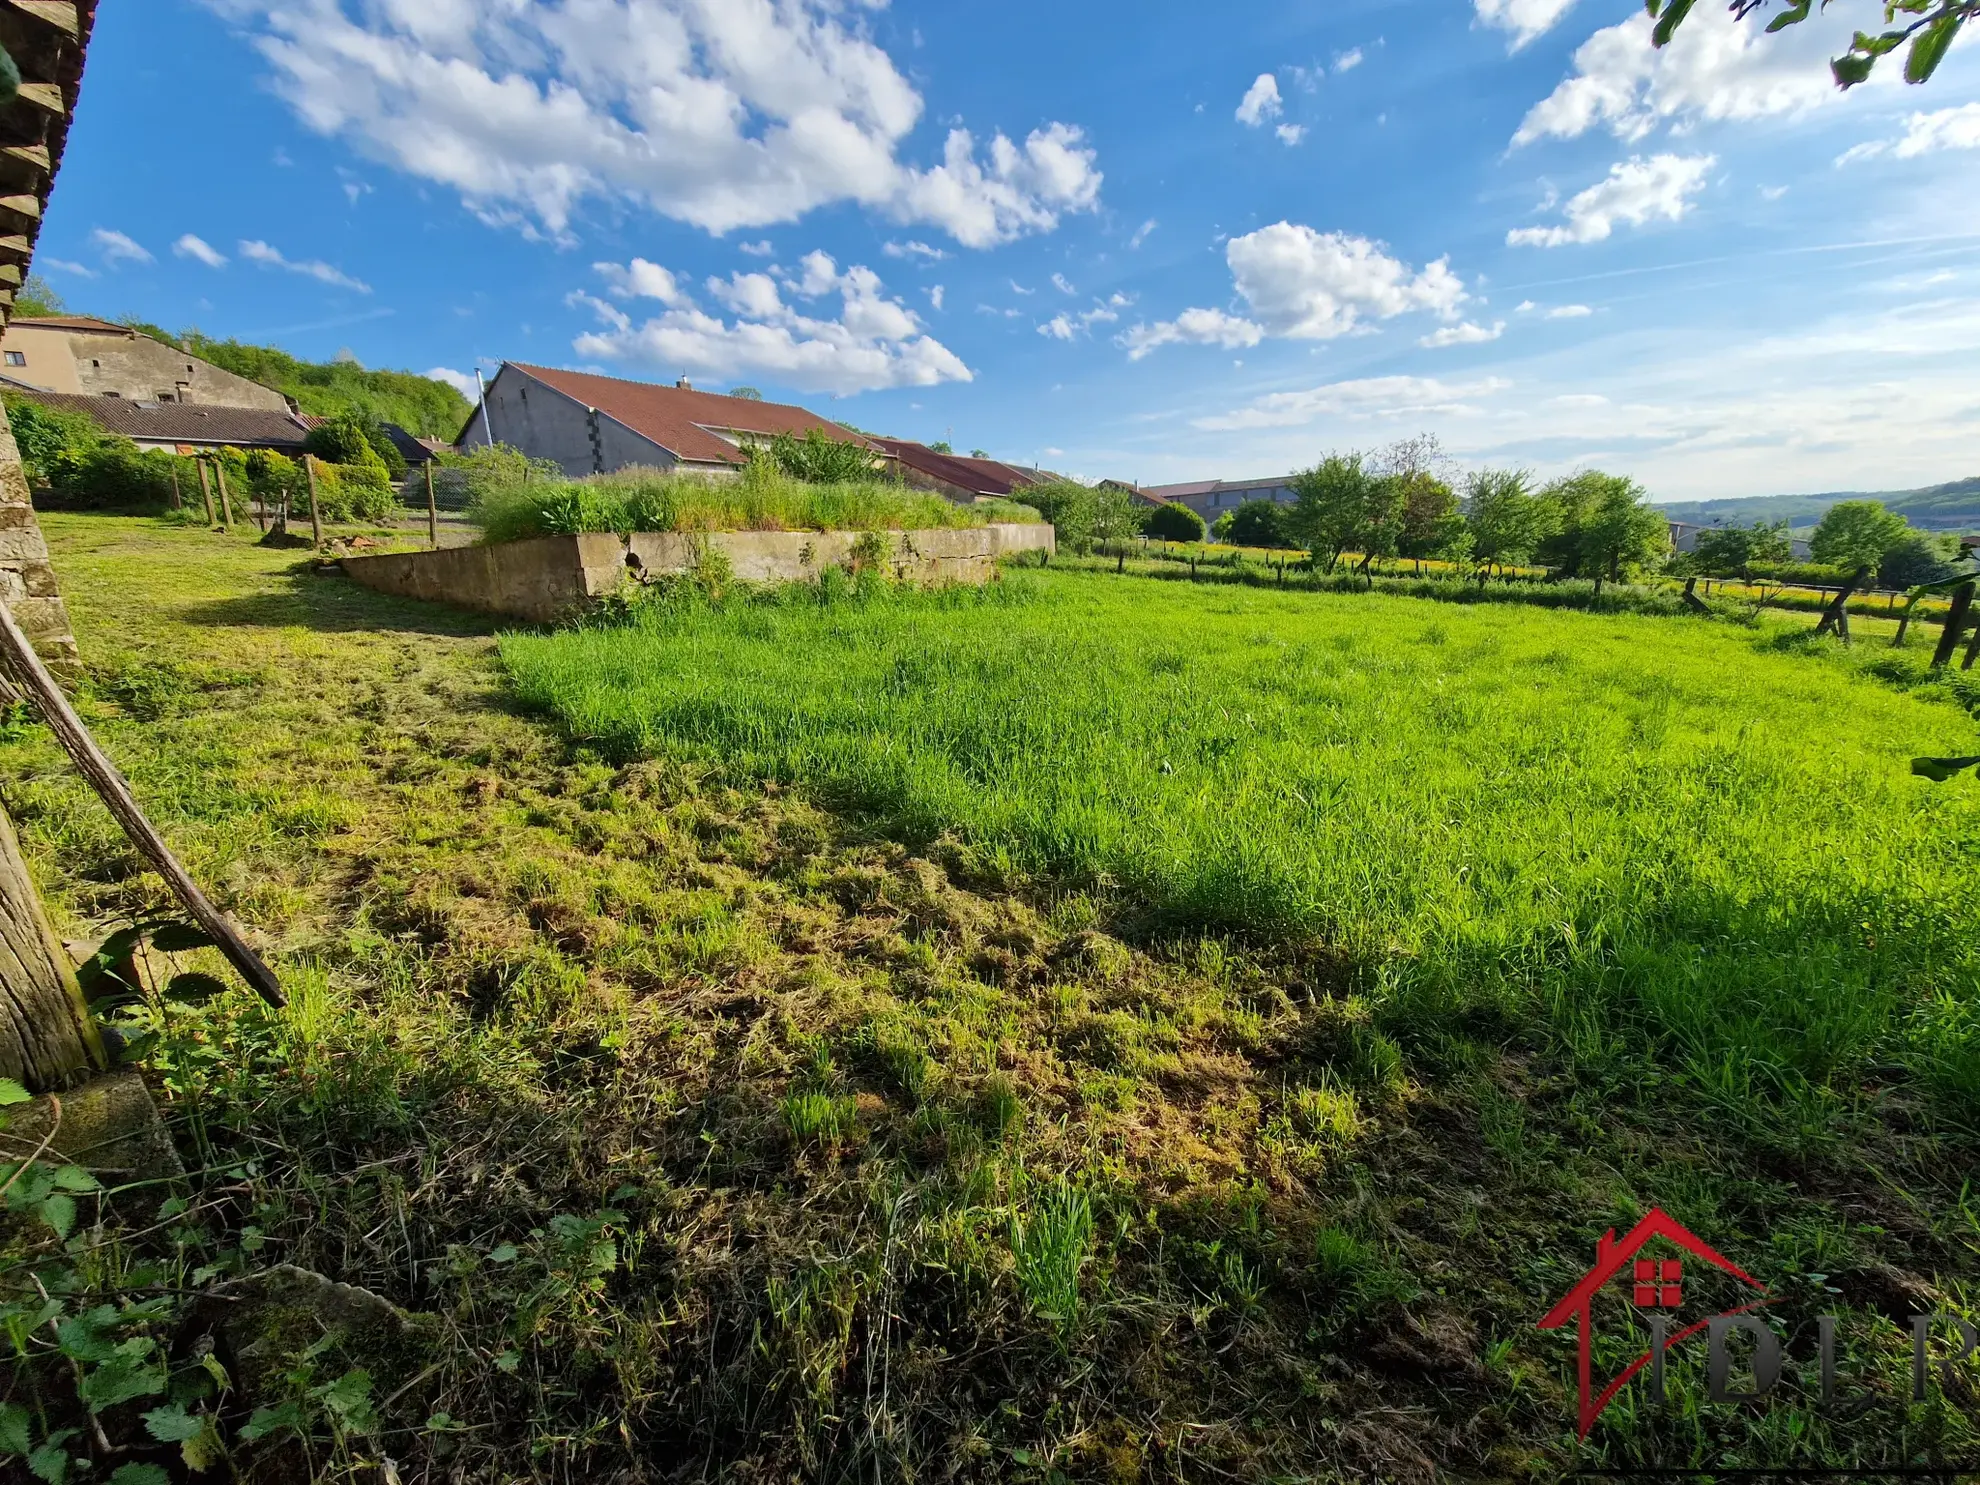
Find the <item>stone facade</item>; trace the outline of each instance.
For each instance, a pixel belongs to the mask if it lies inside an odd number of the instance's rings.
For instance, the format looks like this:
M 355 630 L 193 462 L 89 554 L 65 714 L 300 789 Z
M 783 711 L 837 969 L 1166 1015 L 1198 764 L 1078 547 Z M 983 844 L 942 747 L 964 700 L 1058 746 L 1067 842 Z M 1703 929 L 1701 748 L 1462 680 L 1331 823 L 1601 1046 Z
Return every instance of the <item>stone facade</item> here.
M 49 392 L 121 398 L 138 402 L 175 402 L 198 405 L 252 408 L 279 413 L 290 411 L 288 399 L 279 392 L 226 371 L 191 354 L 124 327 L 83 320 L 20 320 L 14 321 L 0 338 L 1 372 L 12 379 Z
M 4 414 L 0 409 L 0 597 L 38 651 L 58 673 L 74 665 L 78 657 L 77 645 L 44 540 L 38 525 L 16 442 Z

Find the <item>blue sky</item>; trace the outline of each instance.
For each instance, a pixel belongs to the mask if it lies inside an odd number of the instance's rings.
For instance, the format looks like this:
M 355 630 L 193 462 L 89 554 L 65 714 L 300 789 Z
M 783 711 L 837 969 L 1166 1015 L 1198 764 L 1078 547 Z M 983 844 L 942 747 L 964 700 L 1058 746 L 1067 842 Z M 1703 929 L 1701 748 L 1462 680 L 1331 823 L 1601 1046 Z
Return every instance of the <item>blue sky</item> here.
M 1142 483 L 1282 473 L 1327 453 L 1431 430 L 1465 463 L 1625 471 L 1665 499 L 1922 485 L 1980 472 L 1973 370 L 1980 341 L 1980 48 L 1960 46 L 1927 88 L 1885 78 L 1840 96 L 1825 63 L 1882 5 L 1836 0 L 1827 17 L 1768 39 L 1707 0 L 1671 49 L 1652 52 L 1639 0 L 1296 0 L 1267 7 L 999 0 L 114 0 L 102 8 L 82 104 L 36 264 L 74 307 L 395 367 L 463 375 L 509 358 L 724 389 L 744 383 L 872 430 Z

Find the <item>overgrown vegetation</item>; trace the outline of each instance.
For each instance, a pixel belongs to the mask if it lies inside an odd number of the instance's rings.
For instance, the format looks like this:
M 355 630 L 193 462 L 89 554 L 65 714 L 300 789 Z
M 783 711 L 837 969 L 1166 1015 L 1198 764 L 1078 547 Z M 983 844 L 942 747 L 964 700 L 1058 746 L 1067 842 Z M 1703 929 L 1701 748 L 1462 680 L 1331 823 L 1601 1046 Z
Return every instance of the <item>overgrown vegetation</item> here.
M 31 485 L 46 490 L 55 504 L 71 509 L 162 511 L 171 505 L 174 470 L 186 462 L 162 451 L 140 451 L 132 440 L 111 434 L 87 415 L 59 410 L 14 393 L 1 397 Z
M 631 762 L 517 714 L 490 641 L 448 611 L 392 600 L 306 571 L 245 538 L 83 515 L 45 522 L 88 663 L 78 705 L 199 879 L 264 940 L 289 983 L 287 1012 L 235 992 L 173 1010 L 151 1055 L 155 1085 L 192 1174 L 177 1217 L 139 1212 L 100 1227 L 85 1194 L 70 1239 L 94 1253 L 67 1312 L 110 1307 L 112 1345 L 149 1340 L 177 1365 L 180 1308 L 235 1275 L 290 1261 L 362 1285 L 424 1316 L 412 1355 L 348 1355 L 334 1346 L 270 1380 L 274 1432 L 243 1444 L 239 1403 L 181 1403 L 166 1436 L 218 1415 L 245 1479 L 1553 1479 L 1573 1468 L 1863 1466 L 1968 1458 L 1977 1445 L 1970 1368 L 1910 1406 L 1910 1312 L 1973 1312 L 1980 1211 L 1971 1108 L 1944 1075 L 1971 999 L 1966 952 L 1942 947 L 1969 911 L 1952 884 L 1973 836 L 1971 783 L 1898 779 L 1920 742 L 1972 751 L 1972 723 L 1793 636 L 1695 621 L 1439 606 L 1376 598 L 1186 588 L 1096 575 L 1042 576 L 1029 596 L 905 600 L 875 586 L 645 619 L 712 644 L 696 675 L 734 661 L 733 694 L 708 699 L 708 736 L 722 736 L 802 662 L 773 641 L 815 643 L 808 678 L 732 759 L 708 761 L 683 710 Z M 1093 809 L 1062 809 L 1069 849 L 1102 839 L 1108 815 L 1158 804 L 1203 841 L 1213 791 L 1178 796 L 1175 782 L 1251 781 L 1226 812 L 1297 863 L 1284 826 L 1339 836 L 1388 824 L 1396 841 L 1345 842 L 1353 860 L 1407 850 L 1407 871 L 1354 883 L 1354 923 L 1418 925 L 1415 948 L 1499 921 L 1506 957 L 1449 970 L 1450 999 L 1408 938 L 1166 928 L 1137 907 L 1130 883 L 1033 874 L 921 810 L 895 836 L 885 815 L 812 781 L 850 751 L 849 699 L 866 696 L 875 769 L 905 736 L 900 793 L 1001 802 L 1012 830 L 1070 791 L 1040 776 L 1032 758 L 1087 771 Z M 1613 1408 L 1585 1450 L 1573 1444 L 1573 1342 L 1532 1327 L 1587 1266 L 1597 1239 L 1657 1204 L 1781 1295 L 1782 1327 L 1842 1315 L 1839 1381 L 1866 1409 L 1846 1416 L 1814 1404 L 1803 1329 L 1789 1335 L 1791 1382 L 1770 1410 L 1703 1401 L 1693 1354 L 1673 1356 L 1671 1405 Z M 0 739 L 10 805 L 70 937 L 91 936 L 162 906 L 162 893 L 50 742 L 16 716 Z M 1195 743 L 1129 775 L 1102 735 L 1039 736 L 1047 718 L 1101 697 L 1136 741 Z M 175 1463 L 143 1396 L 97 1415 L 113 1445 Z M 801 732 L 832 746 L 764 783 L 756 762 Z M 75 1386 L 45 1327 L 27 1341 L 50 1395 Z M 1878 980 L 1850 1024 L 1829 992 L 1869 964 Z M 1690 924 L 1721 925 L 1688 976 L 1668 949 Z M 1483 827 L 1545 790 L 1538 821 L 1501 840 Z M 1611 1325 L 1595 1359 L 1608 1375 L 1629 1332 Z M 1937 833 L 1918 854 L 1891 862 L 1933 812 Z M 1744 884 L 1762 830 L 1777 830 L 1772 859 Z M 1760 1046 L 1758 1065 L 1709 1055 L 1714 1044 Z M 1781 962 L 1781 945 L 1808 929 L 1806 965 Z

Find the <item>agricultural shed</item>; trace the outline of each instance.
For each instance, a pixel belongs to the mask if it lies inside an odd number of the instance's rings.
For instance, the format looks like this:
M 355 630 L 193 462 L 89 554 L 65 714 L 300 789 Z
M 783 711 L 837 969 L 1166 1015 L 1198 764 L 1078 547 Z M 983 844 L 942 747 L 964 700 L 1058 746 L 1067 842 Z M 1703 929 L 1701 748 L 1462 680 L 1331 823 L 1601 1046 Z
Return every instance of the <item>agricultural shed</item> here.
M 1297 497 L 1291 487 L 1293 476 L 1286 476 L 1236 481 L 1215 480 L 1147 487 L 1140 493 L 1159 501 L 1186 506 L 1209 523 L 1249 502 L 1263 500 L 1285 506 L 1295 504 Z
M 849 429 L 799 407 L 696 391 L 685 379 L 672 387 L 505 361 L 455 443 L 463 451 L 495 442 L 557 464 L 568 476 L 581 477 L 637 466 L 721 476 L 737 473 L 746 462 L 745 447 L 785 434 L 802 439 L 814 431 L 835 442 L 850 443 L 872 450 L 876 466 L 894 461 L 878 444 Z

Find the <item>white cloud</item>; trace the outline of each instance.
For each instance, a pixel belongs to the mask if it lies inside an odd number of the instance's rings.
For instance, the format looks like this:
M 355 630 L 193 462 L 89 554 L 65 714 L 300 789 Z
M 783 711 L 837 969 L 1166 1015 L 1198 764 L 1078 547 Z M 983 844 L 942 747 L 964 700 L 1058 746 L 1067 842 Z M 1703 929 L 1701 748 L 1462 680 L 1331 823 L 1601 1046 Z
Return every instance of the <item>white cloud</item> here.
M 1264 329 L 1251 321 L 1212 309 L 1188 309 L 1171 322 L 1134 326 L 1120 339 L 1133 360 L 1141 360 L 1161 346 L 1173 344 L 1217 345 L 1231 350 L 1257 346 L 1265 337 Z
M 767 240 L 751 242 L 739 244 L 739 251 L 748 256 L 764 258 L 774 256 L 775 250 L 773 244 Z
M 933 309 L 939 312 L 943 310 L 946 290 L 943 285 L 935 285 L 927 291 Z
M 1528 113 L 1514 137 L 1515 146 L 1546 137 L 1576 138 L 1600 126 L 1626 141 L 1641 140 L 1661 123 L 1684 129 L 1708 121 L 1743 121 L 1830 105 L 1844 97 L 1835 86 L 1827 64 L 1830 57 L 1847 49 L 1849 32 L 1816 18 L 1769 37 L 1760 23 L 1736 20 L 1725 5 L 1700 5 L 1664 50 L 1651 45 L 1652 20 L 1642 13 L 1597 32 L 1575 53 L 1573 73 Z M 1896 69 L 1882 68 L 1874 80 L 1886 83 Z
M 924 100 L 870 34 L 863 18 L 880 0 L 569 0 L 556 6 L 516 0 L 372 0 L 353 8 L 338 0 L 207 0 L 248 30 L 279 95 L 319 135 L 347 138 L 375 160 L 451 189 L 486 220 L 566 239 L 583 202 L 630 200 L 714 234 L 793 221 L 818 208 L 850 202 L 907 223 L 927 223 L 976 248 L 1055 228 L 1063 215 L 1096 206 L 1102 177 L 1080 129 L 1052 122 L 1018 142 L 996 132 L 983 145 L 961 127 L 948 132 L 941 161 L 925 169 L 899 156 L 924 113 Z
M 607 262 L 595 263 L 593 267 L 606 281 L 610 292 L 621 298 L 652 298 L 670 306 L 684 301 L 677 279 L 667 269 L 642 258 L 634 258 L 629 264 L 623 266 Z
M 1498 340 L 1507 328 L 1503 320 L 1489 327 L 1469 322 L 1444 327 L 1421 339 L 1418 344 L 1424 348 L 1438 349 L 1456 345 L 1479 344 Z
M 1553 28 L 1574 6 L 1576 0 L 1474 0 L 1476 17 L 1483 24 L 1512 33 L 1511 50 L 1516 52 Z
M 1580 304 L 1569 304 L 1553 308 L 1547 311 L 1546 318 L 1550 320 L 1563 320 L 1590 317 L 1593 313 L 1592 307 Z
M 1012 291 L 1022 297 L 1030 297 L 1035 296 L 1037 290 L 1020 285 L 1016 280 L 1012 279 L 1009 283 Z
M 149 264 L 154 261 L 153 255 L 129 236 L 119 231 L 98 227 L 91 233 L 91 241 L 99 250 L 105 264 L 114 267 L 121 263 Z
M 1275 131 L 1278 138 L 1289 147 L 1294 147 L 1302 142 L 1308 131 L 1305 125 L 1281 124 Z
M 1607 178 L 1572 198 L 1565 206 L 1566 224 L 1558 226 L 1516 229 L 1508 233 L 1508 245 L 1550 247 L 1602 241 L 1610 237 L 1618 221 L 1639 227 L 1655 219 L 1678 221 L 1693 207 L 1690 198 L 1703 188 L 1716 160 L 1711 156 L 1686 157 L 1667 154 L 1647 158 L 1637 157 L 1613 165 Z
M 1474 402 L 1509 389 L 1512 383 L 1495 377 L 1460 383 L 1410 376 L 1391 376 L 1334 383 L 1304 391 L 1270 394 L 1239 410 L 1194 421 L 1194 427 L 1208 431 L 1236 431 L 1303 426 L 1326 416 L 1342 416 L 1359 421 L 1415 415 L 1467 415 L 1481 411 Z
M 368 285 L 346 274 L 326 262 L 319 260 L 292 261 L 265 241 L 245 240 L 239 243 L 239 252 L 244 259 L 262 266 L 276 268 L 312 278 L 329 285 L 369 295 L 372 291 Z
M 1910 159 L 1938 151 L 1980 149 L 1980 102 L 1968 104 L 1931 112 L 1914 112 L 1907 117 L 1904 137 L 1894 141 L 1875 141 L 1859 144 L 1844 152 L 1835 162 L 1840 166 L 1861 160 L 1889 155 L 1901 159 Z
M 597 312 L 605 329 L 577 337 L 573 349 L 584 360 L 630 362 L 724 379 L 763 375 L 805 392 L 847 395 L 870 390 L 974 380 L 969 367 L 930 335 L 903 302 L 884 293 L 880 278 L 863 265 L 840 271 L 831 257 L 816 251 L 800 261 L 801 273 L 779 282 L 766 274 L 739 272 L 706 281 L 707 293 L 730 319 L 696 305 L 671 273 L 672 298 L 650 293 L 665 306 L 659 315 L 636 326 L 621 309 L 581 294 L 572 297 Z M 599 265 L 608 280 L 661 287 L 655 264 L 640 274 L 638 262 L 631 266 Z M 837 318 L 795 308 L 785 294 L 808 300 L 839 298 Z
M 1260 75 L 1245 95 L 1236 111 L 1236 120 L 1254 129 L 1281 115 L 1283 102 L 1276 78 L 1271 72 Z
M 1111 324 L 1119 321 L 1118 310 L 1133 302 L 1118 292 L 1107 301 L 1096 301 L 1094 307 L 1079 314 L 1061 313 L 1037 327 L 1039 333 L 1047 338 L 1070 341 L 1087 332 L 1096 324 Z
M 465 373 L 444 367 L 435 367 L 424 373 L 428 378 L 452 386 L 472 403 L 478 401 L 479 391 L 475 378 L 471 373 Z
M 945 261 L 949 255 L 946 251 L 917 240 L 903 242 L 890 241 L 883 244 L 882 251 L 888 257 L 899 259 L 918 258 L 934 262 Z
M 1076 338 L 1078 331 L 1069 316 L 1061 314 L 1040 325 L 1037 330 L 1042 336 L 1069 342 Z
M 1759 187 L 1759 194 L 1763 200 L 1771 203 L 1779 200 L 1789 193 L 1790 187 L 1783 185 Z
M 185 234 L 175 242 L 173 250 L 176 255 L 195 260 L 211 268 L 217 269 L 226 265 L 228 259 L 198 236 L 191 234 Z
M 1077 290 L 1062 273 L 1055 272 L 1051 277 L 1052 284 L 1062 293 L 1070 296 L 1076 294 Z
M 1334 60 L 1333 70 L 1337 74 L 1346 73 L 1361 65 L 1366 58 L 1362 48 L 1356 47 L 1338 54 Z
M 1157 228 L 1159 224 L 1155 219 L 1149 219 L 1140 226 L 1129 240 L 1128 246 L 1131 251 L 1139 249 Z
M 1418 271 L 1388 253 L 1381 242 L 1282 222 L 1228 242 L 1226 255 L 1238 291 L 1250 309 L 1250 318 L 1234 317 L 1218 310 L 1192 309 L 1171 323 L 1136 326 L 1121 340 L 1136 360 L 1167 344 L 1212 344 L 1232 348 L 1255 345 L 1265 336 L 1324 341 L 1354 332 L 1368 319 L 1388 319 L 1414 311 L 1428 311 L 1452 321 L 1469 297 L 1445 258 Z

